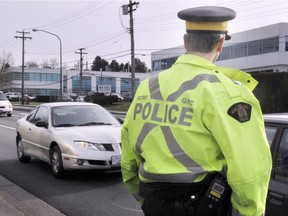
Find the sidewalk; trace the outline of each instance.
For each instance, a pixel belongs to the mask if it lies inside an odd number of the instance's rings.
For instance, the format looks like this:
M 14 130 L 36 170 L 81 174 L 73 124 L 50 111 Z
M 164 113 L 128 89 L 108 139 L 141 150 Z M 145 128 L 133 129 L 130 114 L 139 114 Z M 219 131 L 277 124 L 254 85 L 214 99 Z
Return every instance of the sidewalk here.
M 0 215 L 3 216 L 60 216 L 66 216 L 53 207 L 24 190 L 0 175 Z

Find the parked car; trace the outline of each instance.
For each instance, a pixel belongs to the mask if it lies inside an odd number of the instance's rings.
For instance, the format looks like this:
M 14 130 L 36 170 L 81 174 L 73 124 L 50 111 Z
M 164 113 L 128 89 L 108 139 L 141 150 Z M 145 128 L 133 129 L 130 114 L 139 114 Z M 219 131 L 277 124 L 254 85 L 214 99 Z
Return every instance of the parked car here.
M 76 98 L 76 102 L 85 102 L 85 96 L 79 96 Z
M 29 98 L 29 100 L 35 100 L 35 97 L 33 96 L 27 95 L 29 94 L 25 94 L 23 95 L 27 98 Z
M 5 95 L 8 99 L 12 101 L 19 100 L 21 99 L 22 95 L 20 92 L 8 92 L 6 93 L 5 94 Z
M 121 96 L 115 93 L 111 93 L 111 95 L 114 95 L 118 97 L 118 100 L 119 102 L 124 100 L 125 99 Z
M 273 166 L 267 199 L 265 216 L 286 216 L 288 211 L 288 113 L 281 114 L 264 114 L 265 128 L 267 136 L 271 149 L 273 160 Z
M 12 116 L 13 108 L 11 103 L 6 96 L 1 90 L 0 92 L 0 115 L 6 114 L 9 118 L 10 117 Z
M 122 154 L 121 145 L 121 124 L 111 113 L 99 105 L 85 102 L 72 102 L 70 103 L 60 102 L 41 104 L 24 117 L 18 120 L 16 126 L 17 135 L 16 140 L 17 152 L 18 158 L 21 162 L 25 163 L 30 161 L 31 157 L 37 158 L 50 164 L 55 178 L 63 178 L 68 170 L 91 170 L 120 168 L 121 154 Z
M 57 99 L 57 101 L 60 102 L 73 102 L 73 99 L 68 95 L 62 95 L 62 99 L 61 101 L 59 96 Z

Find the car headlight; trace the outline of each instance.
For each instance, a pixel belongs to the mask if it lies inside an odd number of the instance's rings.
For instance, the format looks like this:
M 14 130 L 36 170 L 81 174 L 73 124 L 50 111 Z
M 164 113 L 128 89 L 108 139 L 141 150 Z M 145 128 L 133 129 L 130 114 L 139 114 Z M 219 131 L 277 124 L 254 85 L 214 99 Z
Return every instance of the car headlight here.
M 9 104 L 4 107 L 6 108 L 12 108 L 12 105 L 9 105 Z
M 100 151 L 106 151 L 106 150 L 104 146 L 104 145 L 98 143 L 94 143 L 83 141 L 74 141 L 77 146 L 82 149 L 86 149 Z

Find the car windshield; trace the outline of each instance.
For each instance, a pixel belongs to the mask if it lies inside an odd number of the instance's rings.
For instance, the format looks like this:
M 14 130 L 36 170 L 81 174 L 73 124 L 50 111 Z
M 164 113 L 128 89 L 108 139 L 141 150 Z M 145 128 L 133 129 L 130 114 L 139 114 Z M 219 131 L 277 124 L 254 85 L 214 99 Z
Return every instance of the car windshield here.
M 101 107 L 90 105 L 85 105 L 81 106 L 77 105 L 70 106 L 72 105 L 68 106 L 64 106 L 56 107 L 52 108 L 52 118 L 53 126 L 56 127 L 65 127 L 82 126 L 105 125 L 120 125 L 119 123 L 108 111 Z
M 4 93 L 2 92 L 0 92 L 0 100 L 8 100 Z

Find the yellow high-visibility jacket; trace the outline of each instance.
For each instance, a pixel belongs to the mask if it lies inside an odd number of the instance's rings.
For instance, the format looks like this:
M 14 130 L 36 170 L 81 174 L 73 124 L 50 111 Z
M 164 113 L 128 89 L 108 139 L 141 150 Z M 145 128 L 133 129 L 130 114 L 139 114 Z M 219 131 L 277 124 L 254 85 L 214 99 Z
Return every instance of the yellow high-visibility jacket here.
M 226 173 L 228 182 L 232 189 L 231 199 L 233 207 L 234 215 L 253 216 L 259 216 L 265 212 L 265 205 L 272 163 L 270 150 L 266 137 L 262 113 L 259 103 L 252 91 L 258 83 L 250 75 L 238 70 L 219 67 L 205 59 L 194 55 L 184 54 L 178 58 L 175 64 L 169 69 L 149 78 L 141 83 L 125 118 L 122 131 L 122 158 L 121 167 L 124 183 L 139 201 L 142 197 L 137 197 L 139 182 L 165 182 L 188 183 L 201 181 L 209 171 L 220 171 Z

